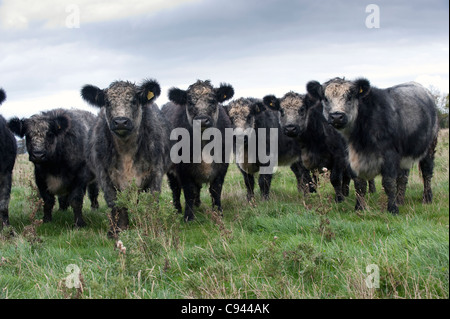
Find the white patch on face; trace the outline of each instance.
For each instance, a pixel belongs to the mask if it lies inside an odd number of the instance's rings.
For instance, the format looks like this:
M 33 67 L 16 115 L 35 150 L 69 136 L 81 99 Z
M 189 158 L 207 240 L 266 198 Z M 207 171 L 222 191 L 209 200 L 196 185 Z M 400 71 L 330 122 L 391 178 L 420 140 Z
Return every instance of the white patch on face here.
M 294 93 L 289 93 L 281 100 L 280 105 L 281 109 L 284 111 L 283 122 L 285 125 L 292 124 L 296 123 L 298 121 L 299 113 L 299 109 L 303 106 L 303 102 L 301 98 L 301 97 Z
M 247 105 L 240 102 L 241 101 L 235 101 L 231 106 L 229 112 L 229 116 L 233 123 L 235 127 L 244 130 L 253 127 L 253 124 L 254 120 L 252 116 L 252 123 L 247 123 L 247 120 L 250 113 L 250 109 Z

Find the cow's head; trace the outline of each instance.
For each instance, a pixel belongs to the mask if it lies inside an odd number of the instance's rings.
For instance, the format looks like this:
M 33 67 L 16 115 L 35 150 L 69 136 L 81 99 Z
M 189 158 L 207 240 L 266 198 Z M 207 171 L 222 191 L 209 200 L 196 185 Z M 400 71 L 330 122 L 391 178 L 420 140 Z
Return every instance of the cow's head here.
M 268 95 L 264 97 L 263 101 L 266 106 L 271 109 L 279 112 L 279 120 L 282 131 L 284 134 L 290 137 L 298 137 L 305 131 L 308 124 L 309 114 L 309 109 L 316 104 L 314 99 L 309 96 L 296 93 L 291 91 L 287 93 L 281 98 L 277 98 L 273 95 Z
M 182 90 L 178 88 L 171 88 L 169 91 L 169 100 L 178 105 L 186 108 L 186 112 L 189 123 L 192 125 L 194 120 L 200 121 L 202 129 L 216 126 L 219 114 L 219 104 L 233 97 L 234 93 L 233 86 L 226 84 L 221 84 L 218 88 L 214 88 L 211 84 L 209 80 L 205 81 L 198 80 L 197 82 L 189 86 L 187 90 Z
M 6 99 L 6 95 L 5 91 L 1 88 L 0 89 L 0 106 Z
M 20 119 L 16 117 L 13 118 L 8 121 L 8 126 L 13 133 L 22 138 L 26 137 L 26 145 L 30 160 L 34 163 L 42 163 L 55 160 L 57 156 L 56 152 L 58 139 L 60 139 L 70 129 L 71 123 L 71 119 L 64 114 L 59 114 L 56 112 L 49 113 L 45 113 L 34 115 L 29 118 L 24 118 Z
M 157 81 L 153 80 L 144 80 L 140 87 L 134 84 L 126 81 L 118 81 L 114 82 L 107 88 L 102 90 L 95 86 L 91 85 L 86 85 L 82 88 L 81 93 L 82 98 L 90 104 L 97 107 L 104 108 L 106 116 L 106 120 L 111 131 L 120 138 L 126 138 L 139 127 L 142 119 L 142 108 L 149 103 L 153 103 L 156 98 L 160 95 L 161 91 L 160 87 Z
M 243 136 L 244 140 L 244 144 L 248 144 L 248 136 L 254 132 L 255 127 L 257 120 L 258 115 L 262 114 L 266 109 L 262 101 L 252 98 L 240 98 L 229 103 L 225 108 L 234 128 L 234 132 L 235 136 Z
M 359 79 L 355 81 L 349 81 L 339 78 L 335 78 L 326 82 L 322 85 L 316 81 L 310 81 L 307 85 L 307 91 L 315 98 L 319 99 L 323 106 L 323 113 L 328 122 L 334 126 L 337 130 L 345 131 L 353 126 L 353 124 L 358 114 L 358 110 L 361 99 L 363 99 L 369 95 L 371 89 L 369 81 L 366 79 Z

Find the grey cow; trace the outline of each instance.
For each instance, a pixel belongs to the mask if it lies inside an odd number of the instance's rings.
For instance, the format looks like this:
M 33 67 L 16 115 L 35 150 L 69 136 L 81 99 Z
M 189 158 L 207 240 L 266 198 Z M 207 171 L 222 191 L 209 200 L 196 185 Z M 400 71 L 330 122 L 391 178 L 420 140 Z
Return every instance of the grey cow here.
M 16 141 L 13 135 L 8 129 L 6 120 L 0 114 L 0 220 L 0 228 L 4 225 L 9 225 L 9 205 L 12 181 L 12 173 L 16 157 L 17 148 Z M 0 105 L 6 100 L 6 94 L 4 90 L 0 88 Z
M 77 228 L 87 225 L 82 217 L 83 198 L 87 187 L 92 208 L 98 208 L 98 188 L 94 175 L 86 164 L 85 150 L 87 146 L 88 130 L 95 122 L 95 116 L 90 112 L 79 110 L 57 109 L 33 115 L 29 118 L 18 119 L 17 117 L 11 119 L 8 123 L 11 130 L 17 135 L 26 138 L 26 145 L 30 160 L 34 165 L 35 179 L 40 195 L 44 202 L 44 222 L 52 221 L 52 210 L 55 203 L 55 196 L 58 196 L 60 209 L 65 209 L 70 205 L 74 212 L 74 223 Z
M 108 237 L 116 237 L 118 232 L 128 227 L 128 214 L 126 209 L 115 206 L 116 192 L 124 190 L 134 182 L 140 190 L 155 192 L 160 192 L 163 177 L 170 165 L 170 137 L 171 125 L 162 115 L 154 101 L 161 94 L 160 86 L 156 80 L 144 80 L 140 86 L 126 81 L 115 81 L 105 90 L 92 85 L 85 85 L 81 91 L 82 98 L 92 105 L 101 108 L 97 121 L 89 133 L 89 143 L 87 151 L 90 165 L 95 172 L 102 189 L 108 206 L 112 209 L 110 229 L 108 233 Z
M 253 200 L 254 194 L 254 175 L 260 171 L 258 183 L 260 188 L 262 198 L 267 200 L 269 196 L 272 174 L 264 174 L 260 172 L 261 167 L 267 166 L 258 155 L 262 154 L 266 155 L 269 152 L 274 152 L 270 147 L 270 134 L 276 130 L 277 136 L 275 141 L 277 145 L 277 166 L 289 166 L 296 176 L 298 189 L 304 192 L 315 192 L 315 186 L 311 179 L 310 172 L 303 165 L 301 159 L 301 150 L 296 140 L 287 136 L 281 132 L 281 128 L 278 119 L 278 114 L 266 108 L 261 99 L 249 98 L 239 98 L 229 103 L 225 108 L 234 127 L 234 134 L 237 139 L 234 148 L 237 160 L 237 164 L 244 178 L 244 182 L 247 189 L 247 201 Z M 264 146 L 265 150 L 261 153 L 259 149 L 260 146 Z M 256 145 L 249 145 L 249 140 L 254 141 L 251 143 Z M 239 160 L 239 157 L 243 157 L 243 161 Z M 258 140 L 266 138 L 263 142 Z M 238 141 L 239 137 L 244 141 Z
M 324 117 L 339 131 L 346 140 L 349 146 L 349 160 L 352 171 L 360 178 L 366 180 L 373 179 L 377 174 L 382 174 L 382 184 L 388 197 L 388 211 L 394 214 L 398 213 L 398 204 L 403 204 L 409 171 L 414 162 L 418 161 L 422 174 L 424 186 L 423 203 L 432 203 L 431 181 L 433 173 L 435 148 L 437 143 L 438 125 L 436 106 L 430 93 L 420 84 L 413 82 L 406 83 L 384 89 L 379 89 L 370 85 L 369 81 L 363 78 L 352 81 L 339 78 L 334 78 L 322 84 L 316 81 L 312 81 L 307 84 L 307 91 L 322 102 Z M 365 193 L 366 185 L 362 184 L 357 191 L 361 194 L 357 198 L 362 198 Z M 361 208 L 365 203 L 359 202 L 356 208 Z

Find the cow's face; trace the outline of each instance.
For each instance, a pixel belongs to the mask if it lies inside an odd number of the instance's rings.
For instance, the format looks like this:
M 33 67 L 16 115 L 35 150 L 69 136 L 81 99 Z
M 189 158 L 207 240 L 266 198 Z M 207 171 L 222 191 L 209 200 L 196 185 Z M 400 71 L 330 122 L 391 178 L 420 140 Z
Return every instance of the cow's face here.
M 272 95 L 265 96 L 263 100 L 265 105 L 271 109 L 279 112 L 279 120 L 282 131 L 284 134 L 290 137 L 297 137 L 305 131 L 307 126 L 308 114 L 307 110 L 309 105 L 305 102 L 305 96 L 294 92 L 288 92 L 285 96 L 279 99 Z
M 70 129 L 70 118 L 64 115 L 56 116 L 34 115 L 27 119 L 22 119 L 14 118 L 9 121 L 8 125 L 12 132 L 21 137 L 26 137 L 26 145 L 30 161 L 37 164 L 55 160 L 56 156 L 57 141 Z
M 169 99 L 174 103 L 186 108 L 186 112 L 189 123 L 192 127 L 194 119 L 200 121 L 201 127 L 203 129 L 216 126 L 219 114 L 219 104 L 233 97 L 234 91 L 231 85 L 221 84 L 219 88 L 214 88 L 209 81 L 199 81 L 189 86 L 187 90 L 183 90 L 176 88 L 169 89 Z
M 345 131 L 353 126 L 353 124 L 358 114 L 360 99 L 364 98 L 370 93 L 370 83 L 365 79 L 360 79 L 356 81 L 347 81 L 339 78 L 335 78 L 327 82 L 322 85 L 316 81 L 312 81 L 307 84 L 307 89 L 310 94 L 321 101 L 323 108 L 323 113 L 328 122 L 334 126 L 337 130 Z
M 143 107 L 149 103 L 152 103 L 160 94 L 160 86 L 155 80 L 146 80 L 139 87 L 132 83 L 123 81 L 113 82 L 108 88 L 103 90 L 91 85 L 86 85 L 81 92 L 83 98 L 89 103 L 95 106 L 104 108 L 106 116 L 106 120 L 111 131 L 119 138 L 125 139 L 133 133 L 140 125 L 142 118 Z
M 248 143 L 248 137 L 254 133 L 255 126 L 256 122 L 256 117 L 265 111 L 265 107 L 261 101 L 251 98 L 239 98 L 239 99 L 232 101 L 226 108 L 227 113 L 233 125 L 234 129 L 234 135 L 237 137 L 243 137 L 244 145 Z

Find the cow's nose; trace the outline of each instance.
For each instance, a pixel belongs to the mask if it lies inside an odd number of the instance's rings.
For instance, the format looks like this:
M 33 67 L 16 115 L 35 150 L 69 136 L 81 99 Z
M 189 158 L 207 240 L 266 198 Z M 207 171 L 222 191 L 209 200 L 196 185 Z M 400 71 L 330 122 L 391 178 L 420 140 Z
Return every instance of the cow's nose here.
M 284 134 L 291 137 L 296 136 L 300 133 L 299 132 L 298 126 L 294 125 L 288 125 L 284 127 Z
M 210 117 L 208 116 L 198 116 L 193 120 L 197 120 L 200 121 L 201 126 L 204 127 L 211 127 L 212 125 L 212 121 Z
M 44 151 L 33 151 L 33 157 L 37 160 L 41 160 L 45 159 L 46 155 L 46 152 Z
M 130 123 L 130 120 L 128 118 L 124 117 L 117 117 L 113 119 L 114 124 L 116 128 L 128 128 Z
M 335 113 L 330 113 L 329 118 L 330 116 L 330 123 L 334 125 L 345 125 L 347 122 L 347 117 L 345 113 L 341 112 L 333 112 Z

